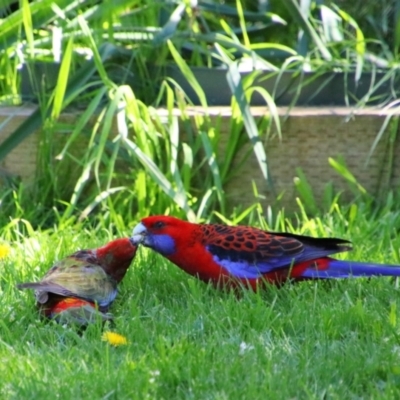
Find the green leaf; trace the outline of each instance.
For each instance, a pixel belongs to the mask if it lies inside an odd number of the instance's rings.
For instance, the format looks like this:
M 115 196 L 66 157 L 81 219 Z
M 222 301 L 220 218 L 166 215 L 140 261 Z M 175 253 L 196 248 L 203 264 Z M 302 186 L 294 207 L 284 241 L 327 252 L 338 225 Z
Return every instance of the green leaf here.
M 394 25 L 395 29 L 394 36 L 394 53 L 397 55 L 399 53 L 400 47 L 400 1 L 396 0 L 396 4 L 394 16 Z
M 137 146 L 134 142 L 127 138 L 121 139 L 128 149 L 131 150 L 150 175 L 154 180 L 169 197 L 180 207 L 185 211 L 189 220 L 194 221 L 196 220 L 195 214 L 187 202 L 186 195 L 185 193 L 174 190 L 171 183 L 152 160 Z
M 273 183 L 269 171 L 266 153 L 258 132 L 257 126 L 251 112 L 250 106 L 246 98 L 243 88 L 240 73 L 236 63 L 230 61 L 228 57 L 225 56 L 225 61 L 229 67 L 227 74 L 227 81 L 233 95 L 241 111 L 246 131 L 248 135 L 263 176 L 268 184 L 270 189 L 273 189 Z M 222 49 L 220 49 L 220 54 L 224 57 Z
M 22 0 L 21 3 L 23 22 L 25 33 L 27 39 L 29 50 L 29 54 L 32 59 L 34 58 L 34 43 L 33 28 L 32 17 L 28 0 Z
M 170 38 L 176 33 L 178 25 L 182 18 L 182 16 L 185 11 L 186 6 L 184 3 L 180 3 L 171 14 L 168 21 L 158 33 L 154 36 L 153 40 L 153 44 L 156 46 L 166 41 Z
M 241 1 L 242 0 L 236 0 L 236 6 L 238 14 L 240 25 L 243 37 L 243 41 L 245 46 L 248 47 L 250 46 L 250 41 L 247 32 L 246 26 L 246 22 Z
M 168 40 L 168 47 L 174 60 L 189 83 L 195 92 L 199 99 L 200 103 L 203 107 L 207 107 L 207 101 L 204 92 L 202 88 L 199 84 L 192 71 L 190 68 L 176 49 L 172 42 Z
M 355 187 L 359 193 L 363 194 L 367 194 L 367 192 L 365 188 L 359 183 L 355 177 L 349 170 L 346 165 L 344 160 L 341 157 L 340 161 L 336 161 L 336 160 L 330 157 L 328 159 L 329 163 L 341 176 Z
M 263 22 L 271 24 L 278 24 L 287 25 L 286 21 L 282 19 L 279 15 L 271 13 L 260 12 L 256 12 L 245 10 L 240 13 L 238 9 L 226 4 L 222 4 L 218 2 L 213 2 L 199 1 L 197 7 L 198 9 L 210 12 L 214 14 L 222 15 L 230 17 L 235 17 L 240 18 L 241 13 L 246 21 L 251 22 Z
M 48 117 L 50 113 L 49 109 L 45 109 L 44 111 L 37 109 L 0 145 L 0 160 L 4 159 L 7 155 L 12 150 L 27 137 L 37 130 L 42 126 L 44 120 Z M 96 70 L 94 62 L 91 60 L 84 64 L 73 76 L 69 82 L 64 97 L 64 107 L 74 100 L 78 94 L 87 89 L 86 82 L 92 77 Z M 104 62 L 115 53 L 116 47 L 108 44 L 105 44 L 100 47 L 99 52 L 102 61 Z
M 313 192 L 312 188 L 307 179 L 301 168 L 296 168 L 297 177 L 294 178 L 294 183 L 299 194 L 303 204 L 306 210 L 312 214 L 318 214 L 318 208 Z
M 4 20 L 0 20 L 0 51 L 4 50 L 18 42 L 21 37 L 21 25 L 26 18 L 30 18 L 27 15 L 27 10 L 23 7 L 18 9 L 6 18 Z M 29 28 L 26 33 L 31 36 L 31 32 L 35 29 L 38 29 L 44 26 L 49 26 L 53 20 L 57 17 L 52 8 L 53 0 L 43 0 L 39 1 L 33 1 L 28 4 L 32 25 L 26 20 L 27 26 L 32 26 L 32 29 Z M 57 0 L 58 7 L 62 9 L 68 9 L 71 11 L 79 7 L 84 8 L 86 4 L 91 3 L 91 0 L 72 1 L 70 0 Z
M 321 5 L 320 10 L 322 23 L 322 27 L 324 31 L 324 34 L 327 40 L 331 42 L 339 42 L 344 40 L 341 24 L 342 20 L 337 13 L 336 13 L 331 9 L 327 6 Z
M 295 22 L 303 29 L 305 34 L 314 42 L 321 54 L 324 59 L 328 61 L 332 60 L 332 56 L 330 52 L 321 39 L 317 32 L 314 28 L 309 20 L 309 15 L 304 13 L 304 12 L 300 7 L 297 0 L 282 0 L 283 3 L 292 16 Z
M 57 81 L 57 84 L 54 93 L 54 98 L 52 111 L 51 115 L 52 119 L 57 119 L 63 107 L 64 98 L 66 91 L 72 59 L 73 43 L 73 37 L 71 37 L 68 42 L 63 57 Z
M 222 212 L 225 213 L 224 205 L 225 203 L 223 199 L 224 197 L 224 191 L 222 183 L 220 170 L 218 164 L 216 160 L 216 156 L 212 145 L 210 140 L 206 132 L 200 130 L 199 134 L 202 140 L 203 145 L 206 155 L 207 161 L 210 167 L 213 178 L 213 181 L 217 191 L 217 195 L 219 199 L 219 201 L 222 206 Z
M 356 74 L 355 79 L 357 83 L 360 79 L 363 68 L 364 62 L 364 57 L 366 50 L 366 43 L 363 32 L 359 27 L 356 21 L 348 14 L 342 10 L 337 8 L 337 11 L 344 21 L 348 23 L 355 30 L 356 36 L 356 41 L 355 48 L 357 61 L 356 64 Z

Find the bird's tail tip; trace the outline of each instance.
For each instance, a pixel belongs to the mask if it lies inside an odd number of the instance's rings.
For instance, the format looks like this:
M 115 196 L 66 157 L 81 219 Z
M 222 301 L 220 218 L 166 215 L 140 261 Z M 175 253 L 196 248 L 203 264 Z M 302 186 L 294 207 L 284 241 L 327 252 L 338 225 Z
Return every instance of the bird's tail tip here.
M 325 263 L 326 267 L 321 269 L 315 268 L 309 268 L 301 275 L 306 278 L 319 279 L 330 279 L 351 278 L 364 277 L 385 276 L 400 277 L 400 265 L 395 265 L 379 264 L 363 262 L 358 262 L 343 260 L 329 259 L 329 263 Z
M 33 282 L 26 282 L 28 283 L 24 283 L 16 284 L 16 288 L 20 290 L 29 289 L 35 289 L 37 286 L 37 284 Z

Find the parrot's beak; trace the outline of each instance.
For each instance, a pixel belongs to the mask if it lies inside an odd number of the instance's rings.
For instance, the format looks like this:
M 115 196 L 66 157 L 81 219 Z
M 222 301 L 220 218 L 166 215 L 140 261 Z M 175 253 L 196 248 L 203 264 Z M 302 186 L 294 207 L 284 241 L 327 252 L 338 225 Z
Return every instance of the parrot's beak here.
M 139 225 L 136 225 L 132 232 L 132 235 L 130 239 L 133 244 L 135 245 L 142 244 L 145 240 L 147 234 L 147 230 L 145 226 L 141 223 L 137 224 Z

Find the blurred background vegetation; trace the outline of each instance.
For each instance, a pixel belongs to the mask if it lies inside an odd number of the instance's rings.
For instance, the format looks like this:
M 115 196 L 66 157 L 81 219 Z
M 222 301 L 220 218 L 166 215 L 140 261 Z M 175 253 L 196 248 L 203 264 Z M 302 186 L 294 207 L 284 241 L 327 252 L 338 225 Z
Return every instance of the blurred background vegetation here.
M 0 8 L 0 104 L 4 106 L 23 106 L 27 101 L 36 104 L 38 108 L 13 134 L 0 144 L 0 161 L 28 136 L 39 130 L 38 170 L 34 185 L 25 186 L 16 178 L 2 180 L 0 193 L 1 223 L 8 224 L 10 216 L 29 219 L 36 226 L 51 226 L 55 223 L 92 220 L 100 213 L 105 224 L 120 219 L 122 224 L 147 214 L 169 212 L 192 219 L 206 220 L 232 212 L 238 223 L 256 209 L 261 213 L 256 187 L 254 207 L 229 209 L 223 186 L 238 173 L 231 167 L 240 156 L 239 166 L 251 154 L 239 155 L 240 149 L 249 139 L 266 182 L 270 183 L 270 172 L 262 140 L 273 128 L 280 136 L 280 121 L 276 110 L 274 93 L 259 86 L 263 76 L 281 77 L 285 70 L 296 76 L 308 73 L 349 73 L 356 87 L 363 73 L 380 74 L 365 97 L 353 100 L 361 108 L 371 100 L 386 105 L 396 104 L 400 38 L 400 1 L 307 1 L 303 0 L 155 1 L 127 0 L 101 1 L 1 0 Z M 167 65 L 180 71 L 196 95 L 199 103 L 207 110 L 209 100 L 191 67 L 224 68 L 231 95 L 230 104 L 232 114 L 226 148 L 222 151 L 220 129 L 206 112 L 190 119 L 188 108 L 193 101 L 169 75 Z M 263 126 L 258 126 L 250 111 L 251 96 L 255 91 L 269 108 L 271 117 Z M 389 81 L 391 85 L 382 98 L 374 95 L 375 89 Z M 302 199 L 312 198 L 304 190 L 313 191 L 304 181 Z M 179 123 L 174 109 L 180 109 L 181 118 Z M 349 173 L 343 165 L 341 171 L 344 175 Z M 159 106 L 166 110 L 163 114 L 158 113 Z M 66 112 L 73 113 L 73 117 L 65 117 Z

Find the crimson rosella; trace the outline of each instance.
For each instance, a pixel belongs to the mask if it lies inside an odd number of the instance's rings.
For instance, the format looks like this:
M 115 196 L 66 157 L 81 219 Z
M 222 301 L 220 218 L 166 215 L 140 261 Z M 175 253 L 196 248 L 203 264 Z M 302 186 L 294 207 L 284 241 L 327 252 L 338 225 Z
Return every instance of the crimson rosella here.
M 79 250 L 54 264 L 41 281 L 20 284 L 16 286 L 20 289 L 34 289 L 38 308 L 43 316 L 69 322 L 73 322 L 83 325 L 98 318 L 104 321 L 111 319 L 111 315 L 107 311 L 117 295 L 117 286 L 125 275 L 136 253 L 137 247 L 129 238 L 120 238 L 112 241 L 101 247 L 94 249 Z
M 316 238 L 288 233 L 272 233 L 252 227 L 238 226 L 227 226 L 219 224 L 194 224 L 170 216 L 152 216 L 143 219 L 133 230 L 132 241 L 136 244 L 141 244 L 154 250 L 191 275 L 220 287 L 235 287 L 241 284 L 255 290 L 263 281 L 278 285 L 289 279 L 295 281 L 309 279 L 328 279 L 377 276 L 400 276 L 400 266 L 392 266 L 369 263 L 338 260 L 330 257 L 332 254 L 351 250 L 351 244 L 346 240 L 331 238 Z

